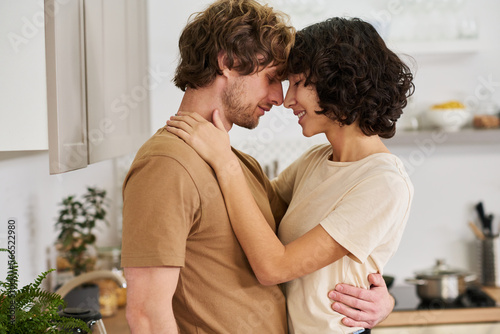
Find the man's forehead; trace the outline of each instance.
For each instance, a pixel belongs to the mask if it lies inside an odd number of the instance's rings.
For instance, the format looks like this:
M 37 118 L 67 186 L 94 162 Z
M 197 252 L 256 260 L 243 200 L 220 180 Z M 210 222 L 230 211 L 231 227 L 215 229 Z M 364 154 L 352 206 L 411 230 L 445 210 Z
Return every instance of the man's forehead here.
M 278 66 L 274 65 L 269 65 L 265 67 L 264 68 L 263 70 L 267 71 L 269 73 L 275 74 L 278 70 Z
M 275 74 L 278 70 L 278 66 L 277 66 L 273 64 L 269 64 L 264 66 L 262 65 L 259 66 L 257 71 L 260 72 L 264 72 L 268 74 Z
M 281 78 L 282 80 L 286 79 L 285 71 L 287 67 L 283 64 L 278 65 L 273 63 L 266 66 L 263 66 L 259 68 L 259 72 L 263 72 L 272 76 L 276 76 Z

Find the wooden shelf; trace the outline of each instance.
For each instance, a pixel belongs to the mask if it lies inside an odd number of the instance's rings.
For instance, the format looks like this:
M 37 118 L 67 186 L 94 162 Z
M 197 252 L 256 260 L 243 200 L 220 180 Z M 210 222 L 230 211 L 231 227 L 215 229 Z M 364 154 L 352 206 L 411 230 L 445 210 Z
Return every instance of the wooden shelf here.
M 488 307 L 453 309 L 420 310 L 394 311 L 382 322 L 377 327 L 405 326 L 447 324 L 472 323 L 493 322 L 500 322 L 500 288 L 488 287 L 481 288 L 498 302 L 496 307 Z
M 470 323 L 475 323 L 499 321 L 500 317 L 500 307 L 481 308 L 459 309 L 428 310 L 406 311 L 392 312 L 387 319 L 380 323 L 379 327 L 407 326 L 424 325 L 447 324 Z
M 456 132 L 447 132 L 437 129 L 431 129 L 415 131 L 403 131 L 397 132 L 393 138 L 384 140 L 388 146 L 403 145 L 410 146 L 431 141 L 438 145 L 465 145 L 469 144 L 476 145 L 481 145 L 500 144 L 500 129 L 480 129 L 466 128 Z

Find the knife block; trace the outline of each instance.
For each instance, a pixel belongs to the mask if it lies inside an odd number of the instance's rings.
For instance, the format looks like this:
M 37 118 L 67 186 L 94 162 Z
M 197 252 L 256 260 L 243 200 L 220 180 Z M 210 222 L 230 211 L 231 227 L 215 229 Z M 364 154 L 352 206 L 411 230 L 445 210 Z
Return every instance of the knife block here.
M 487 236 L 482 240 L 480 241 L 479 258 L 481 274 L 481 283 L 485 286 L 500 287 L 500 240 L 499 236 Z

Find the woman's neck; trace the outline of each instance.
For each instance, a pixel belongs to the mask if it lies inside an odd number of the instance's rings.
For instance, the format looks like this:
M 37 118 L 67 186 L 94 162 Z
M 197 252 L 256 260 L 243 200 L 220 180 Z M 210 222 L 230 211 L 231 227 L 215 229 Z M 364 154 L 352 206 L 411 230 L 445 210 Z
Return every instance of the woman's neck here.
M 335 128 L 325 134 L 332 147 L 333 151 L 331 158 L 332 161 L 347 162 L 357 161 L 376 153 L 390 153 L 390 152 L 378 135 L 366 136 L 356 124 L 340 126 L 335 124 Z

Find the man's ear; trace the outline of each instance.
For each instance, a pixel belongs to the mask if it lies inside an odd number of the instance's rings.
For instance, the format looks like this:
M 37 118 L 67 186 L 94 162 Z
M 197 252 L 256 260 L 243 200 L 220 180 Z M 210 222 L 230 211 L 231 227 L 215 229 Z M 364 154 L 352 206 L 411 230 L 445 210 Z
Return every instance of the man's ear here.
M 222 73 L 222 75 L 228 77 L 230 74 L 230 70 L 227 65 L 227 55 L 225 52 L 221 51 L 218 56 L 218 66 L 220 70 Z
M 228 64 L 229 62 L 227 57 L 227 53 L 220 51 L 218 57 L 218 64 L 219 68 L 222 73 L 222 75 L 227 77 L 232 76 L 239 76 L 238 72 L 234 69 L 239 63 L 238 59 L 233 59 L 232 66 L 230 69 Z

